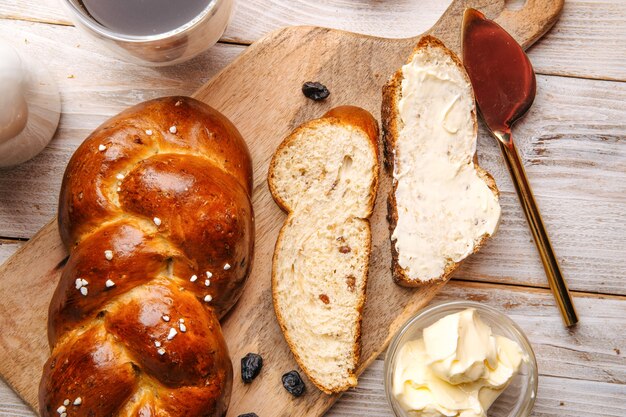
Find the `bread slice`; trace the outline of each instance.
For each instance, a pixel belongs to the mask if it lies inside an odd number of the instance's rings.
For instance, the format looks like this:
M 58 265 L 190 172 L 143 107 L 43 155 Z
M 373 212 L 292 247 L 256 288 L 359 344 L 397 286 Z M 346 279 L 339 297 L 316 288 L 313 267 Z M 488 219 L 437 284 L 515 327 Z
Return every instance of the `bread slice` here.
M 377 154 L 378 126 L 374 118 L 366 111 L 357 107 L 343 106 L 332 110 L 321 118 L 305 123 L 288 136 L 277 149 L 271 162 L 268 177 L 269 188 L 275 201 L 288 215 L 277 240 L 273 260 L 272 283 L 273 300 L 277 318 L 285 338 L 301 368 L 318 388 L 329 394 L 343 391 L 358 384 L 355 372 L 360 353 L 360 332 L 362 309 L 364 304 L 371 242 L 369 218 L 372 212 L 377 189 L 379 168 Z
M 386 162 L 393 172 L 393 188 L 388 200 L 394 281 L 402 286 L 418 286 L 424 283 L 446 280 L 465 258 L 479 250 L 489 236 L 495 233 L 500 217 L 499 192 L 491 175 L 477 165 L 475 156 L 477 136 L 477 125 L 474 96 L 470 81 L 459 59 L 437 39 L 426 35 L 419 42 L 408 61 L 392 78 L 383 89 L 382 120 Z

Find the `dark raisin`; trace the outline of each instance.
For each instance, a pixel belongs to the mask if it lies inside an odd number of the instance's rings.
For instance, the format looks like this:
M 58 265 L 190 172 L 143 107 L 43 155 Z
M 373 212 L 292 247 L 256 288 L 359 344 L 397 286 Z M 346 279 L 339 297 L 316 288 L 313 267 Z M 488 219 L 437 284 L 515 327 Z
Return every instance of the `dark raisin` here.
M 259 416 L 255 413 L 245 413 L 247 414 L 242 414 L 237 417 L 257 417 Z
M 346 278 L 348 289 L 352 292 L 354 292 L 355 291 L 356 279 L 357 278 L 352 275 L 351 275 Z
M 319 298 L 324 304 L 329 304 L 330 301 L 328 296 L 325 294 L 321 294 L 320 293 Z
M 347 254 L 347 253 L 351 252 L 351 248 L 349 246 L 345 245 L 339 248 L 339 252 L 343 254 Z
M 249 353 L 241 359 L 241 376 L 244 383 L 249 383 L 253 381 L 259 374 L 261 370 L 263 364 L 263 360 L 261 356 L 253 353 Z
M 330 93 L 326 86 L 318 82 L 305 82 L 302 87 L 302 92 L 306 97 L 315 101 L 320 101 L 326 99 L 330 94 Z
M 305 390 L 305 386 L 298 372 L 294 370 L 287 373 L 282 376 L 282 381 L 283 385 L 287 391 L 295 397 L 299 397 L 303 394 Z

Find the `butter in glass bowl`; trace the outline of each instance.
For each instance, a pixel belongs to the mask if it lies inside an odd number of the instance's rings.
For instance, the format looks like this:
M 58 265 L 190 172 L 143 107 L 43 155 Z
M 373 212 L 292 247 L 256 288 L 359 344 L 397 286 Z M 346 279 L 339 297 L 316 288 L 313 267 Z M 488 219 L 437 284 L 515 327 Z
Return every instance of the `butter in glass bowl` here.
M 401 417 L 503 417 L 528 416 L 535 400 L 537 385 L 537 371 L 535 358 L 530 344 L 517 325 L 500 312 L 477 303 L 457 301 L 436 305 L 424 310 L 407 322 L 393 340 L 388 351 L 385 363 L 385 386 L 388 400 L 396 416 Z

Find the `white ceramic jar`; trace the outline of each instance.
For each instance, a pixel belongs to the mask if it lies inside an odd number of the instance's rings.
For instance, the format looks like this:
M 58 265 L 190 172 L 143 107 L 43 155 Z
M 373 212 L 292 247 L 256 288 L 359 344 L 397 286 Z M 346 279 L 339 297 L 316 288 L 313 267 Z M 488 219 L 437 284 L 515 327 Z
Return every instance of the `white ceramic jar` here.
M 59 122 L 61 105 L 58 88 L 54 80 L 42 64 L 29 57 L 24 53 L 19 51 L 8 42 L 0 39 L 0 167 L 13 166 L 24 162 L 32 158 L 44 149 L 54 135 Z

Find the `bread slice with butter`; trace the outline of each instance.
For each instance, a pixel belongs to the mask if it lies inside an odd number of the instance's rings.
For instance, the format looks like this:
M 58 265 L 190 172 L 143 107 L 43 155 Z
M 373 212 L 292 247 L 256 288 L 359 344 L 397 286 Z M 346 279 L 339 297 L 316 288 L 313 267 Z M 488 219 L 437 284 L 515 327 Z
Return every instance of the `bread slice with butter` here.
M 475 102 L 471 83 L 459 59 L 437 39 L 426 35 L 419 42 L 408 61 L 392 78 L 383 89 L 382 120 L 386 160 L 393 173 L 393 188 L 388 199 L 394 280 L 402 286 L 418 286 L 424 283 L 446 280 L 465 258 L 476 252 L 497 229 L 501 212 L 496 184 L 491 175 L 476 164 L 477 124 Z
M 364 305 L 371 241 L 369 218 L 372 212 L 378 183 L 378 124 L 366 110 L 350 106 L 343 106 L 332 110 L 321 118 L 305 123 L 288 136 L 277 149 L 271 162 L 268 177 L 269 188 L 275 201 L 288 214 L 275 246 L 272 273 L 272 289 L 275 312 L 285 338 L 301 368 L 318 388 L 329 394 L 343 391 L 357 384 L 356 370 L 360 353 L 360 333 L 362 309 Z

